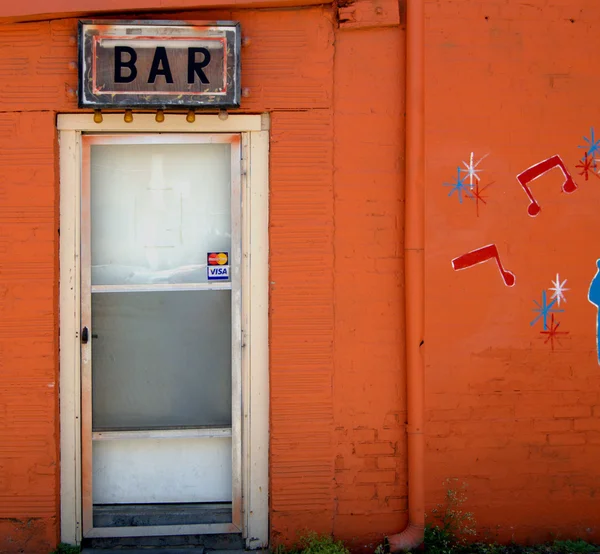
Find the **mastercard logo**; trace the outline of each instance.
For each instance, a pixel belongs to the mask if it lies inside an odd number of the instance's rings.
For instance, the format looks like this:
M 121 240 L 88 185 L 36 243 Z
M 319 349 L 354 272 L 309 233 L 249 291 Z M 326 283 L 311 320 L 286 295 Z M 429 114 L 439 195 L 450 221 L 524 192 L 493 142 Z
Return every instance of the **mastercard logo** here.
M 208 265 L 227 265 L 228 261 L 228 254 L 224 252 L 218 253 L 208 253 Z

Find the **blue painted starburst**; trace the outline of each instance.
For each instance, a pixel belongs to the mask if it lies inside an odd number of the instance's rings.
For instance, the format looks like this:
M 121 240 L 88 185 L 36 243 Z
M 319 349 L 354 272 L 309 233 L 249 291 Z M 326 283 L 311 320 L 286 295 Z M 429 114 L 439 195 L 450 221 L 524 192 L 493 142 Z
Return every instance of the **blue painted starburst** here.
M 549 315 L 555 313 L 560 313 L 565 311 L 561 309 L 554 309 L 553 307 L 557 301 L 557 299 L 552 300 L 548 305 L 547 301 L 546 290 L 542 290 L 542 302 L 541 304 L 534 300 L 537 307 L 531 310 L 539 314 L 534 320 L 530 322 L 530 326 L 532 326 L 539 320 L 543 317 L 543 328 L 545 331 L 548 330 L 548 326 L 547 321 Z
M 577 147 L 582 148 L 587 151 L 588 158 L 594 158 L 594 154 L 599 153 L 600 151 L 600 139 L 596 140 L 595 137 L 595 132 L 593 126 L 590 130 L 590 138 L 584 136 L 583 139 L 587 144 L 582 146 Z
M 461 177 L 461 168 L 458 166 L 456 180 L 452 182 L 448 183 L 443 183 L 443 186 L 451 186 L 452 188 L 447 196 L 451 196 L 456 190 L 459 203 L 463 204 L 462 203 L 463 197 L 462 198 L 463 192 L 467 198 L 472 198 L 469 184 L 464 181 L 465 177 Z

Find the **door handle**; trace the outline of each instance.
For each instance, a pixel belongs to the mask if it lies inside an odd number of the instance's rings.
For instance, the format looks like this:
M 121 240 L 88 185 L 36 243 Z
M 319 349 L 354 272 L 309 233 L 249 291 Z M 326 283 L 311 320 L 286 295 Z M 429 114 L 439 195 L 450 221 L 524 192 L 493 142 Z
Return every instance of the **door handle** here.
M 89 332 L 88 327 L 83 327 L 82 331 L 81 332 L 81 340 L 84 344 L 88 342 L 90 337 L 90 333 Z M 98 334 L 91 334 L 91 338 L 98 338 Z

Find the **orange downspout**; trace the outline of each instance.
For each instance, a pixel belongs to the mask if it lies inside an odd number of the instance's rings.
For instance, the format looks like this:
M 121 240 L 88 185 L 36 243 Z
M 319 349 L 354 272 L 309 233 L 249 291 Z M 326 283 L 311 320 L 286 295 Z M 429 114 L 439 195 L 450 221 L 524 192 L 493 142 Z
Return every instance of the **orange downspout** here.
M 406 33 L 407 64 L 406 69 L 406 171 L 405 212 L 405 283 L 407 386 L 408 489 L 408 526 L 401 532 L 386 538 L 386 550 L 393 552 L 407 551 L 418 547 L 423 541 L 425 512 L 424 503 L 424 436 L 423 432 L 424 416 L 424 362 L 423 351 L 424 327 L 424 107 L 424 0 L 407 0 Z

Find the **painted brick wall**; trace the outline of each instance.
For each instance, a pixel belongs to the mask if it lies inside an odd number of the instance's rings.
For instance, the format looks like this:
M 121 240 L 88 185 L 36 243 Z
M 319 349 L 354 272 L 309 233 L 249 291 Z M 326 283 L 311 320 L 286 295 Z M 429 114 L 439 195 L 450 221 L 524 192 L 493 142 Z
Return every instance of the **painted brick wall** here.
M 335 358 L 334 391 L 335 435 L 335 492 L 337 516 L 333 528 L 336 534 L 361 546 L 404 528 L 406 521 L 406 446 L 405 442 L 406 394 L 404 365 L 403 202 L 404 33 L 393 27 L 367 30 L 341 30 L 336 34 L 334 171 L 335 209 Z
M 31 553 L 55 544 L 57 523 L 57 384 L 56 273 L 57 233 L 54 118 L 52 113 L 33 111 L 24 113 L 0 113 L 0 165 L 2 169 L 0 180 L 0 552 L 17 552 L 20 547 Z
M 276 539 L 292 536 L 299 527 L 330 529 L 332 520 L 333 459 L 332 452 L 333 420 L 332 389 L 334 316 L 333 293 L 333 223 L 332 142 L 333 130 L 331 109 L 321 109 L 299 112 L 274 113 L 272 121 L 270 223 L 270 302 L 271 424 L 271 523 Z
M 340 31 L 331 20 L 328 33 L 319 34 L 327 43 L 302 46 L 332 53 L 327 63 L 303 68 L 302 73 L 313 76 L 322 70 L 324 86 L 333 91 L 327 107 L 273 114 L 271 157 L 271 426 L 271 519 L 274 541 L 288 541 L 304 528 L 337 535 L 358 550 L 372 548 L 385 534 L 402 527 L 406 519 L 405 418 L 402 300 L 402 202 L 403 34 L 399 28 Z M 366 83 L 376 83 L 381 96 L 374 97 Z
M 402 286 L 402 151 L 404 36 L 399 26 L 339 29 L 333 8 L 316 7 L 293 10 L 251 10 L 152 14 L 156 19 L 229 19 L 241 21 L 244 36 L 251 39 L 243 51 L 243 86 L 249 90 L 240 112 L 271 112 L 271 300 L 270 327 L 271 401 L 271 528 L 273 542 L 293 540 L 304 529 L 335 533 L 359 549 L 368 548 L 385 534 L 402 528 L 406 520 L 405 415 Z M 58 499 L 57 334 L 58 224 L 55 114 L 76 111 L 76 19 L 0 25 L 0 213 L 0 275 L 2 335 L 0 349 L 0 551 L 38 554 L 50 550 L 58 540 Z
M 467 508 L 474 512 L 480 526 L 503 539 L 547 540 L 550 534 L 599 540 L 600 446 L 600 372 L 596 352 L 596 308 L 587 301 L 587 293 L 600 257 L 598 207 L 600 203 L 600 180 L 590 173 L 588 181 L 576 166 L 584 154 L 584 139 L 599 122 L 595 107 L 600 78 L 594 64 L 600 6 L 595 2 L 580 0 L 513 2 L 485 0 L 427 1 L 426 42 L 426 137 L 427 161 L 426 254 L 426 312 L 427 502 L 429 510 L 443 497 L 446 477 L 468 483 Z M 527 216 L 528 200 L 516 177 L 521 171 L 559 153 L 579 187 L 573 194 L 561 194 L 562 174 L 557 168 L 531 184 L 531 190 L 542 208 L 537 217 Z M 443 183 L 450 183 L 473 151 L 475 161 L 487 155 L 480 165 L 481 187 L 493 183 L 484 193 L 486 204 L 458 200 Z M 516 275 L 516 286 L 506 288 L 493 261 L 457 273 L 452 270 L 451 259 L 492 242 L 496 244 L 505 267 Z M 550 300 L 556 274 L 567 281 L 566 303 L 555 304 L 555 322 L 560 322 L 560 343 L 551 344 L 540 320 L 533 323 L 544 289 Z

